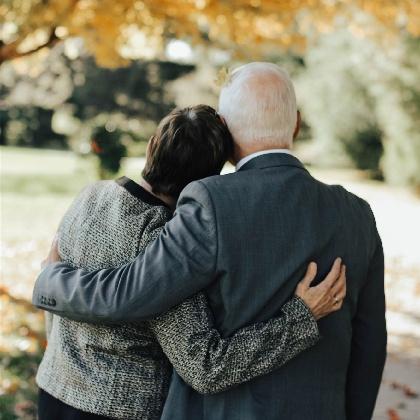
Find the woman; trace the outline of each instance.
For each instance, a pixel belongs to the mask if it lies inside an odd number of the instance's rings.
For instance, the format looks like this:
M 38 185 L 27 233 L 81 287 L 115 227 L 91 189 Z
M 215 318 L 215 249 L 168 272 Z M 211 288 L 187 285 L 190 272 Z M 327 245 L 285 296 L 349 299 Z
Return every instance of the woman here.
M 310 265 L 306 278 L 296 291 L 297 295 L 283 306 L 277 318 L 240 329 L 232 337 L 222 338 L 214 327 L 214 322 L 204 294 L 199 294 L 154 320 L 135 324 L 113 325 L 93 325 L 54 316 L 48 334 L 48 345 L 37 375 L 37 382 L 40 388 L 39 420 L 108 418 L 153 420 L 160 417 L 173 365 L 183 379 L 199 392 L 206 393 L 218 392 L 278 368 L 300 352 L 313 345 L 319 338 L 316 319 L 338 309 L 329 296 L 345 293 L 345 275 L 337 261 L 325 282 L 332 285 L 327 291 L 321 287 L 308 288 L 316 272 L 314 264 Z M 101 181 L 87 187 L 77 198 L 64 217 L 59 229 L 59 252 L 63 260 L 76 266 L 91 269 L 119 266 L 131 260 L 153 240 L 171 217 L 177 198 L 184 187 L 192 181 L 219 173 L 232 151 L 232 139 L 225 124 L 211 107 L 202 105 L 174 111 L 164 118 L 149 143 L 146 164 L 140 185 L 125 177 L 115 181 Z

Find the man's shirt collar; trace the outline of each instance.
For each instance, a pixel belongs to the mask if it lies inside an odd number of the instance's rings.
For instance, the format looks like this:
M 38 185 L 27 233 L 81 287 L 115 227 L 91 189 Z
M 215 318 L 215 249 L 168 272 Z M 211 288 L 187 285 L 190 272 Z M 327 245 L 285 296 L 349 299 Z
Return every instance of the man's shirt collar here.
M 259 151 L 246 156 L 239 161 L 236 165 L 236 171 L 237 171 L 244 165 L 251 160 L 259 156 L 266 155 L 266 154 L 283 153 L 284 153 L 292 155 L 294 154 L 288 149 L 269 149 L 267 150 Z

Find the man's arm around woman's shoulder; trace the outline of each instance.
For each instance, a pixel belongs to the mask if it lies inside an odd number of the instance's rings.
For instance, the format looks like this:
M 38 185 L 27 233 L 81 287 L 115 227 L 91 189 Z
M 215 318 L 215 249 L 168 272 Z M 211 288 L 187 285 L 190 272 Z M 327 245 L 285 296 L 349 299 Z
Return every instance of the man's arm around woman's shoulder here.
M 33 304 L 43 309 L 72 319 L 90 322 L 126 322 L 150 318 L 166 311 L 210 284 L 216 276 L 217 242 L 216 220 L 212 203 L 207 189 L 202 182 L 198 181 L 187 186 L 181 195 L 173 219 L 167 223 L 159 237 L 131 262 L 119 268 L 93 271 L 78 269 L 63 263 L 48 264 L 36 280 L 33 295 Z

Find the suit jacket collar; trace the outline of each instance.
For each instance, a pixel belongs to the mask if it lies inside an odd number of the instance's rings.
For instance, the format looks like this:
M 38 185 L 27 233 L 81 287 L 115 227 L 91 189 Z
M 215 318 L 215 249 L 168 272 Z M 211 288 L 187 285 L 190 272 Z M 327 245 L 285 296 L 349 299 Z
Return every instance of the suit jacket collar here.
M 306 171 L 306 169 L 302 163 L 294 156 L 290 154 L 282 153 L 272 153 L 255 157 L 249 161 L 239 168 L 238 173 L 245 170 L 258 169 L 263 169 L 272 167 L 287 166 L 296 167 L 302 169 Z

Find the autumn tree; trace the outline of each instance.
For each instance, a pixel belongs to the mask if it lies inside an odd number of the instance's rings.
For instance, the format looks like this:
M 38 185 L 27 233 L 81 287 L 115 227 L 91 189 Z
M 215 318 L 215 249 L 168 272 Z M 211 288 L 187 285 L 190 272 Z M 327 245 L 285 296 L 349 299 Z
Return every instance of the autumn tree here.
M 416 0 L 297 0 L 283 2 L 272 0 L 234 0 L 230 1 L 198 0 L 3 0 L 0 6 L 0 25 L 1 37 L 0 62 L 24 56 L 53 45 L 69 37 L 82 37 L 87 48 L 95 57 L 100 65 L 114 67 L 122 65 L 132 58 L 158 56 L 168 38 L 182 38 L 194 43 L 209 43 L 249 57 L 268 48 L 290 47 L 303 48 L 308 34 L 327 32 L 338 18 L 346 22 L 356 30 L 369 37 L 369 28 L 355 25 L 352 18 L 355 11 L 365 13 L 387 29 L 387 34 L 404 31 L 420 35 L 420 2 Z
M 33 54 L 63 41 L 66 47 L 76 40 L 83 40 L 84 47 L 101 67 L 121 67 L 140 57 L 161 62 L 165 57 L 164 51 L 168 40 L 181 39 L 193 45 L 210 45 L 247 60 L 258 58 L 271 59 L 292 52 L 304 62 L 303 77 L 295 78 L 296 84 L 305 87 L 299 98 L 314 138 L 320 145 L 327 144 L 329 152 L 336 149 L 339 156 L 348 156 L 358 168 L 368 169 L 390 181 L 403 184 L 420 185 L 420 143 L 418 126 L 420 107 L 418 87 L 420 78 L 418 59 L 420 32 L 420 0 L 294 0 L 287 1 L 267 0 L 61 0 L 3 0 L 0 5 L 0 63 Z M 96 99 L 100 92 L 96 85 L 92 96 L 86 84 L 76 90 L 89 101 Z M 118 98 L 126 98 L 127 106 L 118 102 L 119 110 L 128 113 L 135 102 L 131 97 L 119 94 Z M 2 134 L 7 121 L 0 111 L 0 126 Z M 107 79 L 119 78 L 120 73 L 106 73 Z M 99 101 L 102 107 L 114 105 L 112 101 Z M 90 118 L 83 110 L 83 119 Z M 5 142 L 3 133 L 0 141 Z

